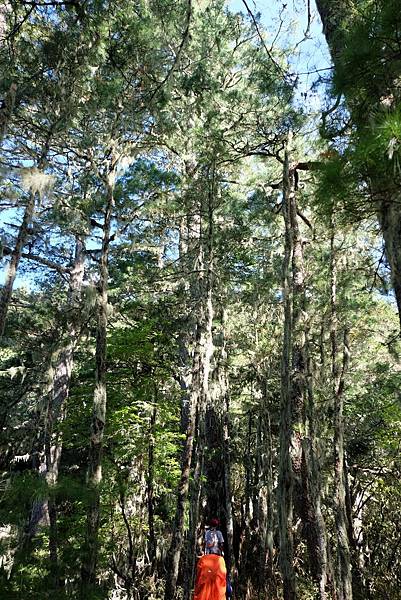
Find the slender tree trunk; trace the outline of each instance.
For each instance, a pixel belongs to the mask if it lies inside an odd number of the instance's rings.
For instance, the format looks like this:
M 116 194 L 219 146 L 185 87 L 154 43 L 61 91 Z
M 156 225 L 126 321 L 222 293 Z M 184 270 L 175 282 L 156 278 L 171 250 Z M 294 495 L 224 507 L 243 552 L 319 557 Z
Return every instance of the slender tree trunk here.
M 65 416 L 65 406 L 69 393 L 74 356 L 78 336 L 79 320 L 79 308 L 78 304 L 84 272 L 83 245 L 82 240 L 77 240 L 75 254 L 75 262 L 70 274 L 69 313 L 66 336 L 67 335 L 66 345 L 57 352 L 52 395 L 48 413 L 48 431 L 45 450 L 46 456 L 46 479 L 50 490 L 57 484 L 62 448 L 62 432 L 58 429 Z M 50 564 L 55 588 L 60 585 L 59 575 L 58 552 L 57 509 L 54 497 L 50 495 L 45 504 L 44 510 L 48 512 L 49 524 L 49 550 Z
M 248 416 L 247 433 L 244 459 L 245 473 L 245 516 L 244 514 L 245 527 L 248 529 L 251 519 L 251 506 L 252 490 L 253 476 L 252 443 L 253 417 L 252 410 L 248 409 Z
M 191 382 L 191 391 L 189 397 L 188 422 L 185 446 L 183 450 L 181 473 L 181 478 L 178 491 L 174 529 L 168 559 L 168 568 L 165 591 L 165 600 L 174 600 L 175 596 L 184 534 L 185 505 L 188 498 L 192 459 L 196 429 L 196 416 L 198 412 L 202 416 L 202 409 L 207 403 L 209 392 L 210 365 L 213 352 L 212 332 L 213 310 L 212 300 L 213 278 L 213 219 L 214 181 L 206 198 L 202 197 L 200 209 L 200 213 L 198 254 L 195 263 L 195 271 L 198 275 L 194 291 L 196 303 L 197 319 L 194 346 Z
M 325 553 L 322 549 L 325 531 L 322 527 L 322 516 L 318 506 L 319 498 L 317 493 L 316 468 L 314 438 L 314 407 L 308 353 L 308 320 L 306 298 L 306 278 L 303 245 L 299 228 L 297 203 L 294 190 L 289 197 L 289 209 L 293 251 L 292 256 L 292 296 L 293 300 L 292 321 L 292 349 L 291 382 L 292 420 L 291 455 L 295 489 L 294 506 L 296 513 L 302 520 L 303 532 L 307 545 L 310 571 L 313 578 L 321 585 L 322 581 L 326 586 Z M 321 593 L 321 598 L 325 599 L 325 589 Z
M 181 465 L 181 476 L 178 491 L 173 535 L 168 558 L 168 569 L 165 592 L 165 600 L 174 600 L 177 582 L 180 559 L 183 541 L 185 510 L 185 506 L 188 496 L 192 456 L 195 435 L 196 415 L 201 399 L 201 362 L 202 358 L 201 353 L 202 325 L 198 323 L 196 334 L 192 374 L 191 391 L 189 399 L 188 416 L 188 422 L 186 436 Z
M 385 244 L 386 255 L 390 266 L 392 280 L 397 304 L 400 321 L 401 324 L 401 241 L 400 237 L 401 227 L 401 217 L 400 204 L 401 190 L 396 194 L 390 198 L 381 202 L 381 206 L 378 216 Z
M 0 339 L 4 334 L 8 309 L 12 294 L 13 288 L 17 273 L 18 266 L 20 261 L 23 248 L 27 242 L 29 237 L 29 227 L 31 223 L 34 211 L 35 201 L 36 194 L 32 191 L 29 194 L 25 208 L 23 218 L 7 269 L 4 286 L 2 290 L 0 302 Z
M 348 543 L 350 549 L 352 568 L 352 582 L 353 600 L 367 600 L 370 591 L 366 589 L 363 576 L 364 566 L 364 558 L 359 541 L 359 537 L 362 533 L 362 511 L 357 505 L 357 499 L 353 500 L 353 496 L 351 489 L 346 458 L 344 457 L 344 466 L 345 498 L 347 522 Z M 354 516 L 355 512 L 358 515 L 356 520 Z
M 308 551 L 311 572 L 314 579 L 318 581 L 322 600 L 326 600 L 327 562 L 325 527 L 320 505 L 319 483 L 314 440 L 314 410 L 308 354 L 308 331 L 306 297 L 306 278 L 304 266 L 303 248 L 298 221 L 298 212 L 293 181 L 294 175 L 289 166 L 288 150 L 285 158 L 283 184 L 283 209 L 285 217 L 286 237 L 284 268 L 284 294 L 285 314 L 283 356 L 283 389 L 282 400 L 290 406 L 282 406 L 282 415 L 281 426 L 287 428 L 289 423 L 290 431 L 285 434 L 289 449 L 291 465 L 288 477 L 293 480 L 286 495 L 287 507 L 287 518 L 291 512 L 288 508 L 291 494 L 296 512 L 302 520 Z M 291 580 L 294 576 L 286 561 L 282 568 L 283 578 L 286 573 L 285 596 L 292 598 L 297 595 Z M 279 464 L 282 470 L 280 490 L 283 490 L 287 476 L 284 472 L 284 462 Z M 282 539 L 286 546 L 292 543 L 289 533 L 285 539 L 283 528 Z M 283 526 L 286 517 L 281 516 Z M 281 513 L 285 504 L 282 499 Z M 284 432 L 282 431 L 282 443 L 284 443 Z M 291 525 L 288 518 L 287 529 Z M 287 459 L 283 450 L 282 457 Z M 289 550 L 283 556 L 289 555 Z
M 285 242 L 283 266 L 283 291 L 284 321 L 283 344 L 281 364 L 281 394 L 280 417 L 280 445 L 278 491 L 279 524 L 280 544 L 280 566 L 283 582 L 283 594 L 284 600 L 297 600 L 294 565 L 293 532 L 293 482 L 291 452 L 292 418 L 291 375 L 292 323 L 293 319 L 292 308 L 291 266 L 293 251 L 293 242 L 291 228 L 290 207 L 292 190 L 288 150 L 286 148 L 283 172 L 283 210 L 285 226 Z
M 187 318 L 188 325 L 180 340 L 180 366 L 179 381 L 182 392 L 181 411 L 181 431 L 187 435 L 182 451 L 181 466 L 181 477 L 177 496 L 175 517 L 172 540 L 167 558 L 167 571 L 165 593 L 165 600 L 174 600 L 184 534 L 185 504 L 188 496 L 192 458 L 196 434 L 196 425 L 201 399 L 201 372 L 204 307 L 200 300 L 201 294 L 201 284 L 204 273 L 204 249 L 202 243 L 202 220 L 200 210 L 197 215 L 192 204 L 187 208 L 188 216 L 180 221 L 179 242 L 180 264 L 182 271 L 195 272 L 192 277 L 187 276 L 182 279 L 182 288 L 196 302 L 196 310 L 192 309 Z M 188 165 L 187 172 L 189 181 L 194 174 Z M 193 339 L 193 352 L 189 351 L 190 344 Z
M 62 432 L 58 429 L 65 417 L 65 405 L 69 392 L 74 352 L 78 337 L 79 309 L 78 305 L 84 272 L 83 251 L 83 243 L 77 239 L 75 254 L 75 260 L 70 272 L 69 292 L 67 306 L 67 319 L 66 330 L 61 341 L 57 343 L 57 348 L 52 353 L 50 370 L 51 378 L 46 415 L 44 450 L 44 460 L 41 466 L 41 473 L 45 478 L 50 489 L 56 485 L 57 481 L 62 448 Z M 28 539 L 32 539 L 36 534 L 42 521 L 49 525 L 49 548 L 51 569 L 54 575 L 55 584 L 57 582 L 58 560 L 57 513 L 54 498 L 50 496 L 35 503 L 31 516 L 28 528 Z
M 12 117 L 13 111 L 14 109 L 17 87 L 16 83 L 12 83 L 8 91 L 6 92 L 5 97 L 0 110 L 0 143 L 1 143 L 7 132 L 8 125 Z M 0 19 L 2 16 L 0 12 Z
M 344 467 L 344 438 L 343 405 L 344 376 L 348 367 L 349 355 L 348 335 L 346 330 L 344 336 L 343 364 L 341 372 L 338 364 L 337 301 L 337 266 L 334 233 L 334 226 L 332 226 L 331 247 L 331 335 L 332 371 L 334 406 L 334 471 L 335 493 L 335 522 L 337 537 L 337 592 L 338 600 L 352 600 L 352 588 L 351 559 L 347 532 L 348 530 L 346 508 L 346 489 Z
M 196 559 L 199 549 L 199 524 L 200 506 L 202 491 L 202 479 L 204 471 L 205 426 L 204 407 L 200 407 L 201 413 L 197 418 L 199 428 L 195 450 L 196 457 L 193 478 L 190 491 L 189 526 L 187 549 L 186 571 L 184 574 L 184 600 L 190 600 L 191 593 L 195 578 L 195 573 Z
M 217 464 L 214 469 L 210 469 L 211 475 L 215 477 L 216 481 L 213 492 L 213 498 L 208 498 L 211 505 L 218 505 L 214 513 L 222 517 L 222 527 L 225 531 L 225 538 L 224 555 L 228 573 L 233 574 L 234 559 L 233 554 L 233 516 L 231 478 L 230 418 L 229 411 L 230 404 L 228 374 L 228 358 L 226 344 L 226 323 L 227 317 L 222 298 L 223 294 L 219 292 L 220 302 L 218 317 L 221 326 L 215 336 L 218 340 L 214 353 L 214 366 L 209 405 L 209 415 L 213 414 L 215 424 L 214 431 L 210 431 L 208 442 L 213 445 L 212 452 L 217 454 Z M 207 488 L 211 488 L 210 481 Z
M 266 428 L 265 442 L 267 451 L 266 466 L 267 498 L 266 533 L 266 546 L 268 554 L 267 559 L 267 576 L 273 588 L 273 581 L 275 578 L 273 567 L 274 551 L 274 532 L 275 528 L 274 515 L 274 497 L 273 490 L 274 486 L 273 473 L 273 447 L 271 427 L 271 421 L 269 412 L 267 410 L 266 419 L 267 430 Z
M 326 527 L 321 505 L 321 479 L 319 459 L 316 446 L 317 439 L 314 396 L 313 392 L 311 360 L 307 349 L 307 362 L 308 366 L 306 420 L 307 434 L 303 441 L 303 462 L 302 469 L 306 519 L 308 544 L 312 574 L 319 585 L 319 596 L 321 600 L 326 600 L 329 577 L 329 571 L 327 541 Z
M 1 293 L 0 302 L 0 340 L 4 334 L 8 310 L 19 265 L 23 249 L 29 239 L 30 231 L 29 231 L 33 216 L 37 192 L 32 188 L 29 193 L 21 225 L 19 229 L 17 238 L 11 256 L 6 273 L 4 286 Z M 54 124 L 49 131 L 38 161 L 38 168 L 40 171 L 44 167 L 49 150 L 51 137 L 52 137 Z
M 260 543 L 260 572 L 265 575 L 261 578 L 268 593 L 272 593 L 274 576 L 273 567 L 273 556 L 274 546 L 273 542 L 274 530 L 273 483 L 273 450 L 271 430 L 271 423 L 268 402 L 267 378 L 263 376 L 260 380 L 260 384 L 262 396 L 261 413 L 259 420 L 260 424 L 260 462 L 259 485 L 259 514 L 258 518 Z
M 42 396 L 46 401 L 46 409 L 42 412 L 46 413 L 42 417 L 44 421 L 43 425 L 39 430 L 38 439 L 32 450 L 33 464 L 40 477 L 46 478 L 47 474 L 47 466 L 46 455 L 49 443 L 49 430 L 51 426 L 51 419 L 49 407 L 51 406 L 52 398 L 52 394 L 55 377 L 54 375 L 53 356 L 51 353 L 46 374 L 46 386 L 42 391 Z M 33 540 L 41 527 L 49 525 L 49 520 L 47 498 L 43 499 L 34 499 L 28 523 L 23 539 L 22 546 L 25 547 Z M 39 408 L 39 414 L 41 413 Z
M 155 571 L 156 561 L 156 552 L 157 548 L 154 521 L 154 465 L 155 443 L 155 431 L 157 412 L 156 399 L 151 416 L 149 432 L 148 457 L 147 491 L 148 523 L 148 552 L 152 573 Z
M 181 478 L 178 490 L 176 512 L 173 535 L 168 561 L 168 573 L 165 592 L 165 600 L 174 600 L 183 541 L 184 527 L 185 506 L 188 496 L 191 466 L 195 435 L 196 421 L 196 415 L 201 407 L 203 395 L 205 348 L 205 336 L 207 325 L 206 305 L 203 297 L 198 298 L 199 316 L 196 328 L 195 341 L 195 347 L 193 356 L 191 386 L 187 418 L 187 427 L 186 440 L 183 452 L 181 472 Z M 203 271 L 204 265 L 203 248 L 200 246 L 199 263 L 199 269 Z
M 182 432 L 187 431 L 188 422 L 189 392 L 191 385 L 191 364 L 190 341 L 194 339 L 195 333 L 195 326 L 192 306 L 187 311 L 185 319 L 185 325 L 179 337 L 179 360 L 178 381 L 182 392 L 180 422 Z M 180 269 L 183 274 L 181 278 L 181 283 L 180 287 L 183 295 L 192 297 L 191 290 L 190 279 L 187 272 L 189 270 L 190 252 L 194 252 L 193 243 L 194 232 L 191 229 L 191 223 L 189 217 L 185 218 L 181 217 L 179 227 L 179 259 Z M 195 243 L 199 244 L 199 232 L 198 230 Z
M 102 479 L 102 464 L 103 442 L 106 413 L 107 394 L 106 381 L 106 356 L 107 344 L 106 340 L 108 321 L 108 264 L 112 213 L 114 205 L 114 190 L 115 172 L 110 172 L 106 182 L 106 199 L 103 228 L 102 250 L 101 249 L 97 304 L 97 315 L 95 389 L 94 393 L 89 454 L 88 477 L 87 476 L 89 496 L 87 519 L 87 527 L 85 549 L 82 565 L 82 581 L 85 586 L 93 586 L 96 582 L 96 576 L 98 552 L 98 538 L 100 522 L 100 486 Z
M 224 408 L 223 425 L 223 434 L 224 438 L 223 443 L 224 475 L 224 489 L 226 521 L 226 528 L 227 536 L 225 548 L 225 558 L 227 567 L 227 571 L 233 579 L 234 558 L 233 551 L 233 542 L 234 530 L 233 517 L 232 496 L 231 473 L 230 423 L 229 411 L 230 405 L 228 386 L 224 395 L 224 400 L 225 404 Z

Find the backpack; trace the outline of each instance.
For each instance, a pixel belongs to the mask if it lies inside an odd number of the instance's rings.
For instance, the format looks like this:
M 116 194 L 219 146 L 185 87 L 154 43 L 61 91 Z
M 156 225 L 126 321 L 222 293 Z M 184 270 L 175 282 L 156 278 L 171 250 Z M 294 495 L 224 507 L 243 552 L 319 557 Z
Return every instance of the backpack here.
M 214 548 L 219 548 L 219 537 L 216 530 L 209 530 L 207 531 L 205 540 L 207 543 L 206 549 L 206 553 L 210 553 L 210 551 Z M 209 545 L 212 544 L 211 546 Z

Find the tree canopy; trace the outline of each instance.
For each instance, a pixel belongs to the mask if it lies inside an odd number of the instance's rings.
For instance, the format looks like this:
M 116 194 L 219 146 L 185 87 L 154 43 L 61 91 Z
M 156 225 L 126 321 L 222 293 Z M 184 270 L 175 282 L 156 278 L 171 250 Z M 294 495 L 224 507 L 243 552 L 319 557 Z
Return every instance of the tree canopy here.
M 224 539 L 224 559 L 236 599 L 398 600 L 401 588 L 400 500 L 401 494 L 400 312 L 401 308 L 400 171 L 400 15 L 396 1 L 362 0 L 293 4 L 306 18 L 301 37 L 294 33 L 290 7 L 279 2 L 262 16 L 250 2 L 234 3 L 221 0 L 0 0 L 0 167 L 1 253 L 4 269 L 0 292 L 0 596 L 8 599 L 191 600 L 198 558 L 204 551 L 204 531 L 218 518 Z M 327 68 L 318 67 L 305 78 L 302 48 L 315 34 L 318 11 L 333 63 Z

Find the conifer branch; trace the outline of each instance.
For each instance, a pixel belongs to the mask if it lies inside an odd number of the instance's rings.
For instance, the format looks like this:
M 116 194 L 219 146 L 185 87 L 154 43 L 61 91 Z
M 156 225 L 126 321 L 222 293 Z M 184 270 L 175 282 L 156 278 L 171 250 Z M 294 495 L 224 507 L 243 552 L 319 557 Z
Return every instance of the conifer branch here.
M 269 58 L 277 70 L 286 78 L 286 73 L 274 58 L 271 52 L 268 48 L 264 40 L 257 22 L 257 20 L 250 8 L 246 0 L 242 0 L 243 3 L 247 10 L 248 14 L 252 21 L 257 32 L 259 38 Z

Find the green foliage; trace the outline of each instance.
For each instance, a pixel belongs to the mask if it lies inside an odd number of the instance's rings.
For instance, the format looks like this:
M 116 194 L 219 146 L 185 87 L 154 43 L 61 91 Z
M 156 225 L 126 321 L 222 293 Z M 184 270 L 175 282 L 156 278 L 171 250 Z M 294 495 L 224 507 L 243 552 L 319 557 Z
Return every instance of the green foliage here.
M 173 532 L 189 398 L 197 380 L 207 376 L 210 387 L 198 406 L 189 498 L 185 500 L 184 543 L 189 547 L 199 482 L 199 529 L 212 508 L 226 520 L 225 474 L 231 475 L 235 554 L 242 596 L 279 596 L 276 482 L 279 471 L 283 327 L 283 153 L 290 129 L 296 133 L 290 163 L 304 162 L 304 145 L 316 156 L 323 142 L 298 140 L 306 117 L 293 106 L 294 88 L 286 75 L 284 53 L 263 44 L 251 23 L 225 9 L 222 1 L 193 2 L 190 16 L 187 2 L 164 0 L 129 2 L 105 2 L 28 5 L 12 2 L 7 16 L 10 44 L 0 48 L 0 59 L 5 75 L 0 87 L 2 95 L 16 78 L 19 97 L 1 153 L 4 192 L 19 220 L 29 193 L 21 188 L 20 167 L 43 162 L 39 176 L 54 180 L 54 190 L 37 198 L 18 273 L 36 280 L 30 292 L 14 290 L 0 356 L 0 457 L 1 473 L 0 520 L 6 531 L 0 550 L 6 558 L 1 571 L 1 593 L 6 599 L 125 598 L 160 600 L 163 594 L 167 552 Z M 345 329 L 349 332 L 351 364 L 344 374 L 344 426 L 352 499 L 368 488 L 361 518 L 371 557 L 365 573 L 376 596 L 396 589 L 385 567 L 391 559 L 399 567 L 398 520 L 392 518 L 400 499 L 398 445 L 401 416 L 399 397 L 399 341 L 388 335 L 398 327 L 379 243 L 371 217 L 378 211 L 368 183 L 373 179 L 396 187 L 400 173 L 401 114 L 378 65 L 391 57 L 400 19 L 390 20 L 397 5 L 390 3 L 359 2 L 362 13 L 343 25 L 347 43 L 333 89 L 351 94 L 353 124 L 343 129 L 348 117 L 342 106 L 331 124 L 332 148 L 318 157 L 319 171 L 297 172 L 298 226 L 306 274 L 302 326 L 293 336 L 308 339 L 310 387 L 303 413 L 313 412 L 322 488 L 322 507 L 334 558 L 337 537 L 333 506 L 333 354 L 330 272 L 332 235 L 337 267 L 337 362 L 341 365 Z M 96 436 L 90 437 L 99 343 L 99 272 L 108 250 L 106 374 L 107 408 L 102 443 L 102 472 L 100 485 L 88 487 L 87 478 Z M 82 589 L 81 565 L 87 551 L 88 510 L 100 493 L 97 582 Z M 303 531 L 294 527 L 296 570 L 301 597 L 316 597 Z M 38 534 L 26 540 L 34 505 L 45 500 L 55 508 L 57 561 L 48 553 L 52 538 L 51 521 L 38 524 Z M 85 245 L 83 289 L 73 288 L 72 276 L 77 238 Z M 58 443 L 62 453 L 54 481 L 45 476 L 50 455 Z M 111 240 L 104 240 L 105 202 L 113 188 Z M 16 240 L 16 220 L 7 227 L 3 246 L 8 257 Z M 197 361 L 207 342 L 213 347 L 210 369 Z M 300 420 L 293 428 L 306 442 L 311 430 Z M 201 318 L 207 307 L 210 285 L 213 313 L 206 325 Z M 184 584 L 190 551 L 181 559 L 180 586 Z M 274 551 L 261 556 L 267 537 Z M 73 355 L 73 368 L 61 359 L 70 351 Z M 198 460 L 204 467 L 198 481 L 194 474 Z M 396 80 L 398 65 L 393 63 L 388 77 Z M 68 391 L 56 411 L 59 389 Z M 361 118 L 365 99 L 369 119 Z M 268 537 L 261 533 L 270 517 Z
M 341 59 L 336 67 L 336 72 L 334 82 L 336 87 L 339 91 L 344 92 L 358 103 L 371 99 L 376 100 L 380 97 L 385 97 L 399 74 L 399 65 L 394 59 L 394 52 L 399 40 L 400 13 L 397 0 L 364 0 L 358 3 L 358 9 L 349 12 L 343 24 L 343 30 L 340 34 L 344 40 L 344 48 Z
M 26 471 L 19 474 L 12 475 L 11 477 L 3 480 L 4 490 L 2 498 L 0 516 L 1 522 L 16 525 L 21 525 L 24 521 L 33 504 L 45 498 L 47 493 L 47 485 L 44 479 L 36 473 L 30 471 Z
M 323 164 L 321 200 L 326 194 L 344 208 L 344 214 L 349 214 L 353 220 L 367 218 L 377 210 L 380 199 L 378 190 L 385 189 L 387 194 L 395 193 L 400 179 L 400 153 L 401 118 L 399 96 L 400 64 L 396 57 L 399 44 L 400 16 L 398 2 L 364 0 L 348 12 L 336 34 L 336 38 L 342 49 L 337 57 L 332 84 L 333 97 L 345 95 L 347 109 L 341 105 L 330 117 L 330 125 L 326 123 L 324 133 L 340 151 Z

